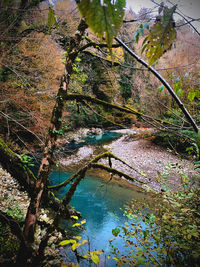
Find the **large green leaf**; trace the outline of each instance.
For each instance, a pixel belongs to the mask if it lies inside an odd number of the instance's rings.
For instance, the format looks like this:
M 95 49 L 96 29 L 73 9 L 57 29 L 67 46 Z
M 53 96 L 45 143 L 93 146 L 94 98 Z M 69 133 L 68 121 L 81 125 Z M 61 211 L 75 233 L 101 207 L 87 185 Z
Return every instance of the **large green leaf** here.
M 113 38 L 117 35 L 122 23 L 124 15 L 126 0 L 102 0 L 104 1 L 98 0 L 78 0 L 77 3 L 79 10 L 82 15 L 82 16 L 86 18 L 86 22 L 90 28 L 97 36 L 97 37 L 101 38 L 105 37 L 106 40 L 109 48 L 111 48 L 113 40 Z
M 49 8 L 48 19 L 48 23 L 49 33 L 53 24 L 54 23 L 57 28 L 58 26 L 58 24 L 57 19 L 55 15 L 54 11 L 50 6 Z
M 153 26 L 148 36 L 143 43 L 144 50 L 146 51 L 146 55 L 148 59 L 149 65 L 151 65 L 157 61 L 171 46 L 176 37 L 176 31 L 174 27 L 173 14 L 175 12 L 176 6 L 173 7 L 169 9 L 166 7 L 164 8 L 162 17 L 160 17 L 160 21 L 157 21 Z

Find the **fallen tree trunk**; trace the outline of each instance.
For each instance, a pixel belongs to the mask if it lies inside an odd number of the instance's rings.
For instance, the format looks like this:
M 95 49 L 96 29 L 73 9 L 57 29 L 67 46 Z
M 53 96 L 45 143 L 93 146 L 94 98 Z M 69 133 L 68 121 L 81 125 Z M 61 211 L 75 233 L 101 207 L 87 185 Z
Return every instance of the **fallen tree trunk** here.
M 31 198 L 33 191 L 35 184 L 36 178 L 29 168 L 28 167 L 23 161 L 20 156 L 11 150 L 1 138 L 0 141 L 0 162 L 3 168 L 7 171 L 19 182 L 20 186 L 25 189 Z
M 37 179 L 27 165 L 25 164 L 20 156 L 9 148 L 5 142 L 0 138 L 0 162 L 2 166 L 6 171 L 10 173 L 13 178 L 16 179 L 22 188 L 22 190 L 26 191 L 28 193 L 29 197 L 32 197 L 35 186 L 35 183 Z M 71 215 L 77 214 L 77 212 L 69 206 L 64 206 L 61 201 L 60 201 L 54 197 L 52 193 L 48 190 L 45 190 L 42 203 L 42 206 L 46 208 L 52 208 L 54 211 L 59 212 L 61 216 L 67 218 L 65 217 L 70 218 Z

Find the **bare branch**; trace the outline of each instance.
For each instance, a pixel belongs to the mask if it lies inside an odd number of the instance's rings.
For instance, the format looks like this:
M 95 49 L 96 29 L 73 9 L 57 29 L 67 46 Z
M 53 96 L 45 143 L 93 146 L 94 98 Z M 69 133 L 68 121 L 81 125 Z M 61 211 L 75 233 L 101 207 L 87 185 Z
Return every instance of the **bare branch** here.
M 175 93 L 171 87 L 167 82 L 153 67 L 148 65 L 144 60 L 139 57 L 129 48 L 117 37 L 115 37 L 116 41 L 118 41 L 121 45 L 122 43 L 123 48 L 139 62 L 151 71 L 162 83 L 167 89 L 180 108 L 184 114 L 188 121 L 192 126 L 195 132 L 198 133 L 199 129 L 196 123 L 183 104 L 179 98 Z
M 41 143 L 42 144 L 44 145 L 44 142 L 33 132 L 23 125 L 16 120 L 11 117 L 10 116 L 6 114 L 1 111 L 0 112 L 0 113 L 3 117 L 8 118 L 8 119 L 13 121 L 28 132 L 29 132 L 37 138 Z

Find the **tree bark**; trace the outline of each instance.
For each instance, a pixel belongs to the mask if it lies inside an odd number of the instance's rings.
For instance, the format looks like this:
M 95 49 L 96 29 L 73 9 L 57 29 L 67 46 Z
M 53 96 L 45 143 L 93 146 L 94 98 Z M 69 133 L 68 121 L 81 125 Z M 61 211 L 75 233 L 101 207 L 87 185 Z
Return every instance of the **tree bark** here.
M 61 122 L 64 106 L 64 95 L 67 93 L 70 80 L 73 69 L 73 64 L 77 55 L 80 44 L 85 31 L 87 26 L 84 20 L 82 19 L 79 25 L 76 33 L 74 37 L 72 38 L 67 52 L 65 68 L 65 72 L 62 77 L 60 87 L 57 94 L 56 101 L 55 105 L 52 112 L 51 123 L 46 140 L 44 151 L 39 170 L 38 174 L 38 178 L 35 184 L 35 188 L 31 199 L 26 218 L 25 222 L 24 233 L 25 239 L 27 243 L 27 252 L 32 250 L 32 246 L 34 241 L 34 237 L 35 229 L 37 221 L 38 211 L 41 201 L 42 196 L 47 186 L 49 176 L 53 162 L 53 153 L 55 149 L 58 132 L 61 127 Z M 20 263 L 26 264 L 28 259 L 25 254 L 24 257 L 18 259 Z M 28 252 L 27 255 L 31 255 Z M 22 254 L 19 255 L 22 256 Z

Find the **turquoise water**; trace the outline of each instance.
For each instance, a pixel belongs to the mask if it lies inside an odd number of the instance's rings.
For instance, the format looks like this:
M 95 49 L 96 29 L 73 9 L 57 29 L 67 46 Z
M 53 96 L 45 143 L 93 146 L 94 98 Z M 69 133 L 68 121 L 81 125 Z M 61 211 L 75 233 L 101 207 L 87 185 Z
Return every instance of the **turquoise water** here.
M 112 141 L 120 137 L 121 135 L 120 133 L 114 132 L 105 131 L 101 133 L 103 134 L 89 134 L 82 138 L 81 140 L 77 141 L 72 141 L 65 146 L 66 153 L 77 149 L 83 146 L 88 145 L 97 145 Z
M 123 208 L 125 204 L 133 199 L 144 199 L 145 197 L 144 193 L 135 191 L 131 188 L 119 185 L 113 182 L 107 183 L 100 178 L 88 176 L 81 182 L 76 191 L 70 204 L 82 214 L 82 218 L 86 219 L 85 230 L 81 231 L 74 228 L 70 227 L 68 221 L 63 221 L 62 224 L 66 229 L 74 235 L 79 235 L 83 236 L 83 239 L 89 239 L 90 243 L 90 250 L 96 250 L 104 249 L 105 253 L 101 258 L 101 262 L 105 261 L 105 255 L 109 255 L 111 251 L 111 248 L 109 244 L 109 239 L 113 238 L 112 229 L 120 225 L 123 225 L 126 219 L 123 215 Z M 50 177 L 51 185 L 56 184 L 64 180 L 72 174 L 55 170 Z M 61 188 L 55 195 L 61 199 L 65 196 L 66 188 Z M 117 245 L 123 251 L 123 244 L 116 239 L 112 243 Z M 115 261 L 106 260 L 106 266 L 115 266 Z M 88 249 L 88 246 L 85 244 L 85 251 L 81 252 L 84 254 Z M 83 263 L 80 266 L 88 266 Z M 68 253 L 68 257 L 70 257 L 70 253 Z M 103 263 L 99 265 L 104 266 Z

